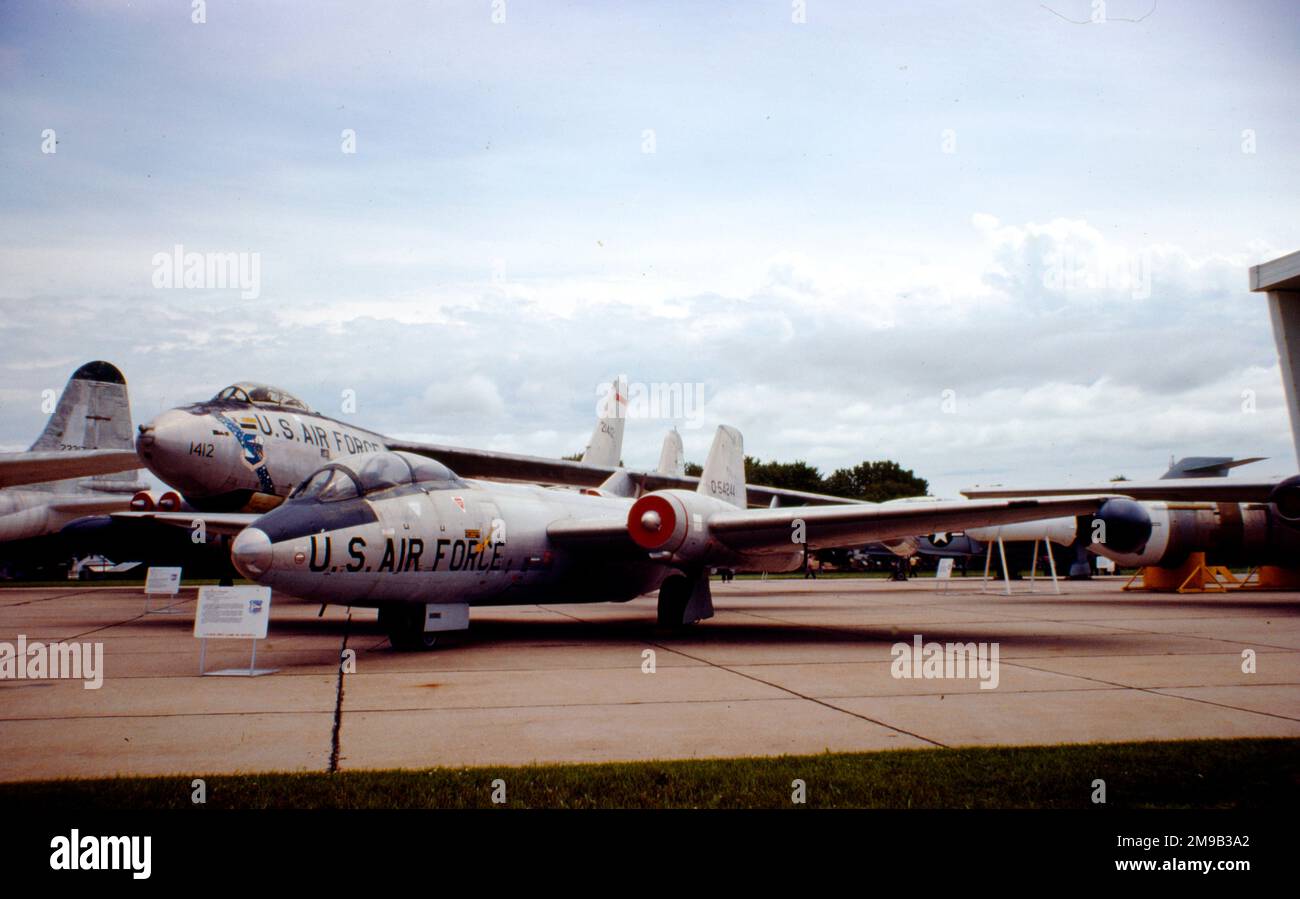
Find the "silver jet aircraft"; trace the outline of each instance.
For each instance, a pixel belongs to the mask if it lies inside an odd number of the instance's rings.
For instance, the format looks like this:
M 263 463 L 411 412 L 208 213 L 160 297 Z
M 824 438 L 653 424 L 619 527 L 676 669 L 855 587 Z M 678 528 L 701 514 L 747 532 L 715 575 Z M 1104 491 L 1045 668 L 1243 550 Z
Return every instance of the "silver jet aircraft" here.
M 118 368 L 101 360 L 83 365 L 72 374 L 41 435 L 27 452 L 0 454 L 0 518 L 0 543 L 6 544 L 6 556 L 17 553 L 13 543 L 56 535 L 67 525 L 81 518 L 127 509 L 132 496 L 146 485 L 138 484 L 134 473 L 141 465 L 132 448 L 130 411 L 125 380 Z
M 673 628 L 713 616 L 708 574 L 711 566 L 785 572 L 801 566 L 806 549 L 848 546 L 930 531 L 958 529 L 1062 515 L 1107 515 L 1124 512 L 1131 501 L 1113 496 L 883 505 L 847 503 L 747 510 L 742 439 L 738 430 L 720 426 L 695 490 L 659 489 L 634 499 L 526 485 L 464 479 L 440 462 L 407 452 L 373 452 L 330 462 L 306 480 L 282 505 L 252 521 L 234 540 L 231 559 L 243 576 L 287 594 L 318 602 L 377 608 L 395 649 L 430 648 L 439 632 L 465 629 L 471 606 L 624 601 L 659 589 L 658 621 Z
M 222 389 L 211 400 L 169 410 L 140 428 L 136 446 L 140 458 L 155 475 L 179 491 L 193 510 L 220 512 L 269 510 L 326 460 L 395 447 L 424 447 L 392 440 L 378 433 L 346 424 L 317 413 L 289 392 L 264 384 L 241 382 Z M 612 475 L 619 469 L 624 428 L 626 400 L 613 391 L 579 463 L 540 459 L 564 468 L 587 465 Z M 487 458 L 508 459 L 512 456 L 486 451 L 458 450 Z M 494 470 L 509 473 L 504 462 Z
M 263 384 L 244 382 L 226 387 L 210 400 L 170 410 L 139 428 L 136 446 L 141 461 L 159 478 L 179 491 L 191 509 L 214 514 L 204 518 L 209 525 L 223 522 L 235 528 L 240 520 L 219 513 L 263 512 L 275 507 L 301 482 L 324 463 L 341 457 L 381 450 L 408 451 L 438 459 L 466 476 L 591 488 L 623 496 L 670 487 L 695 489 L 698 479 L 684 475 L 678 437 L 674 459 L 664 458 L 656 471 L 632 471 L 619 467 L 626 400 L 613 390 L 581 461 L 563 460 L 394 439 L 323 416 L 286 391 Z M 750 485 L 747 499 L 754 505 L 825 503 L 845 503 L 843 499 L 798 491 Z

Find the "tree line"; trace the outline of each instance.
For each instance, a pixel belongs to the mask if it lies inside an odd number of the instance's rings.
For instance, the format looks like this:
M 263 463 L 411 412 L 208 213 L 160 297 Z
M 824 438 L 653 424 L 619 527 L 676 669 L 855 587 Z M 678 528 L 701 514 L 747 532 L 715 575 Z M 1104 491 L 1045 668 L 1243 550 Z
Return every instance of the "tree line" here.
M 763 461 L 751 456 L 745 456 L 746 481 L 751 484 L 816 493 L 874 502 L 884 502 L 892 499 L 928 495 L 928 481 L 890 460 L 864 461 L 850 468 L 840 468 L 824 476 L 817 467 L 800 460 L 792 462 Z M 698 477 L 702 472 L 702 465 L 688 461 L 685 474 Z M 579 452 L 561 458 L 578 462 L 583 455 Z

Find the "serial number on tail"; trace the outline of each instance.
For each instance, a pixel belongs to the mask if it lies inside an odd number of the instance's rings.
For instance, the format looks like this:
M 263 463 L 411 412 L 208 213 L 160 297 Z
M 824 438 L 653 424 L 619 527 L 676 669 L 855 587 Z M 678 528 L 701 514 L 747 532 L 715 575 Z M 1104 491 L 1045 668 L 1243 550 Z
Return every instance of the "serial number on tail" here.
M 726 482 L 714 480 L 708 481 L 710 492 L 715 495 L 722 495 L 734 498 L 738 495 L 738 488 L 736 482 Z

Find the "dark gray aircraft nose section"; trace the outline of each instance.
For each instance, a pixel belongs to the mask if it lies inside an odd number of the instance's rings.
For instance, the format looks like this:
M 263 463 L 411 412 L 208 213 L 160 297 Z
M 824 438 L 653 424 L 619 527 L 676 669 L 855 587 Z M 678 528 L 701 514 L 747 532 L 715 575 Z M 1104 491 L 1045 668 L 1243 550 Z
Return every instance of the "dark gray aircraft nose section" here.
M 236 569 L 244 576 L 251 580 L 258 581 L 267 574 L 272 566 L 273 548 L 270 540 L 266 533 L 256 527 L 247 527 L 238 534 L 231 547 L 231 559 Z

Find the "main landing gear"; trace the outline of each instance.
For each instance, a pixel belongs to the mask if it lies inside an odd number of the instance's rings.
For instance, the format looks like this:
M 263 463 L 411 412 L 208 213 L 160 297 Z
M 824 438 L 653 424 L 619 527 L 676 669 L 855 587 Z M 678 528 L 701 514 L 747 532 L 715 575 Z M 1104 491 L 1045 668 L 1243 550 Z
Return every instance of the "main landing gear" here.
M 707 572 L 701 571 L 688 574 L 673 574 L 662 583 L 659 594 L 657 621 L 661 628 L 677 630 L 701 620 L 713 617 L 714 613 Z

